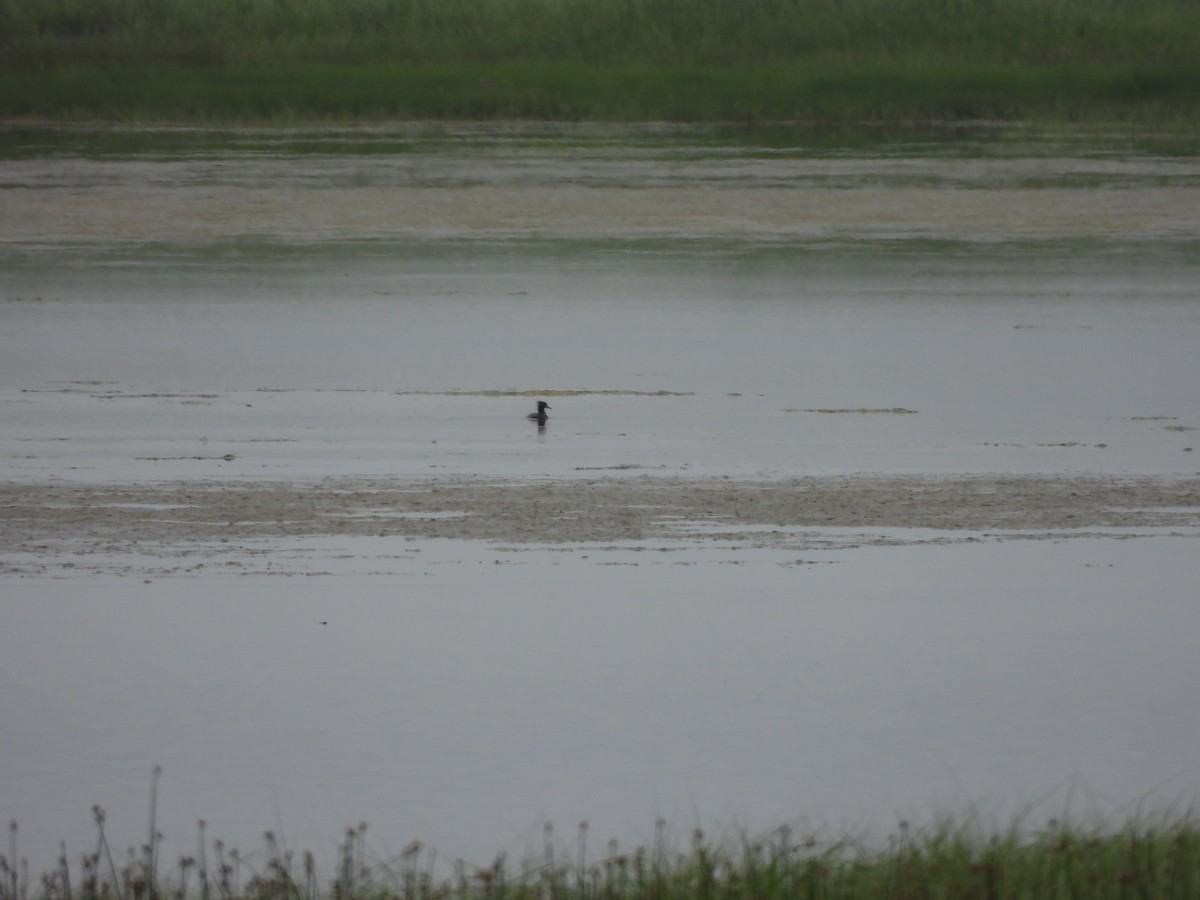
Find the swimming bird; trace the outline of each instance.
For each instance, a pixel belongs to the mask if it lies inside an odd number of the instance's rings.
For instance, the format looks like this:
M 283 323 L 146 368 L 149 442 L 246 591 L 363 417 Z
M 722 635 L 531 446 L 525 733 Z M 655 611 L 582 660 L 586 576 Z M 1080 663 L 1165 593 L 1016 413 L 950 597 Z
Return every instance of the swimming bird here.
M 539 425 L 544 425 L 548 418 L 546 410 L 552 408 L 544 401 L 538 401 L 537 406 L 537 412 L 528 414 L 527 419 L 537 421 Z

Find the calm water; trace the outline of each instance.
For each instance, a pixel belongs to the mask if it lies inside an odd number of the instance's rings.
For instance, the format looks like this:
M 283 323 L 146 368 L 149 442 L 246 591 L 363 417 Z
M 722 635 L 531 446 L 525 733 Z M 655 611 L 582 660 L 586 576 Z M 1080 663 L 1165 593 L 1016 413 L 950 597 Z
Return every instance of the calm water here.
M 267 828 L 329 857 L 345 826 L 367 821 L 372 851 L 386 858 L 417 838 L 471 862 L 538 853 L 546 820 L 565 838 L 586 818 L 595 842 L 648 840 L 660 815 L 672 829 L 880 829 L 950 813 L 1007 823 L 1032 804 L 1031 825 L 1061 814 L 1116 816 L 1193 801 L 1199 786 L 1196 523 L 1180 528 L 943 545 L 931 534 L 790 558 L 779 550 L 698 541 L 669 554 L 628 546 L 264 539 L 253 551 L 296 572 L 284 578 L 210 570 L 162 577 L 150 546 L 122 576 L 0 578 L 0 816 L 20 823 L 21 854 L 47 869 L 64 839 L 73 857 L 94 847 L 89 808 L 103 805 L 115 845 L 143 842 L 152 766 L 163 766 L 159 816 L 167 859 L 194 852 L 196 822 L 249 853 Z M 602 473 L 757 479 L 823 474 L 1093 473 L 1107 476 L 1196 474 L 1200 328 L 1196 256 L 1189 243 L 1083 235 L 940 243 L 920 228 L 897 240 L 798 240 L 720 233 L 584 235 L 462 233 L 413 239 L 330 222 L 325 198 L 287 169 L 290 202 L 311 212 L 284 235 L 189 233 L 168 242 L 80 235 L 65 197 L 114 190 L 113 207 L 136 206 L 133 188 L 181 207 L 238 178 L 172 181 L 119 172 L 93 184 L 73 171 L 37 185 L 51 207 L 28 240 L 9 221 L 0 292 L 0 479 L 25 483 L 318 479 L 329 475 L 561 480 Z M 592 167 L 553 177 L 561 203 L 611 176 Z M 675 186 L 703 185 L 726 168 L 651 170 Z M 764 190 L 796 174 L 755 168 L 733 173 Z M 545 394 L 555 416 L 542 434 L 521 417 Z M 511 164 L 483 188 L 513 188 Z
M 136 256 L 87 250 L 38 255 L 11 268 L 0 371 L 12 422 L 28 423 L 28 433 L 6 429 L 7 450 L 0 464 L 10 477 L 146 478 L 137 456 L 162 458 L 154 474 L 207 476 L 193 464 L 172 468 L 171 456 L 234 453 L 240 461 L 211 474 L 259 476 L 330 473 L 560 475 L 624 464 L 650 471 L 742 476 L 878 471 L 955 472 L 1031 471 L 1192 472 L 1195 417 L 1196 259 L 1173 250 L 922 247 L 783 248 L 521 243 L 415 246 L 387 243 L 328 248 L 145 252 Z M 511 427 L 534 403 L 518 392 L 556 392 L 553 433 L 541 443 Z M 134 439 L 151 442 L 143 454 L 126 452 Z

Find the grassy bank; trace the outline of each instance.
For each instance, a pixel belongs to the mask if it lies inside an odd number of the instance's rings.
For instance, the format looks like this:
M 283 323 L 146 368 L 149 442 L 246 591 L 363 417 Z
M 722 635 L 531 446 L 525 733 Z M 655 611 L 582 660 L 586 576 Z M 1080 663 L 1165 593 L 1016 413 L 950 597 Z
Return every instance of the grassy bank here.
M 610 66 L 651 63 L 666 66 L 761 66 L 830 59 L 856 63 L 893 61 L 919 64 L 952 60 L 1003 63 L 1159 64 L 1165 62 L 1196 62 L 1200 30 L 1195 3 L 1188 0 L 847 0 L 312 0 L 2 0 L 3 62 L 21 67 L 166 65 L 395 64 L 423 65 L 525 61 Z
M 370 853 L 365 824 L 348 830 L 337 852 L 332 877 L 322 877 L 311 852 L 298 859 L 267 832 L 262 850 L 247 855 L 206 839 L 201 821 L 197 855 L 184 857 L 166 871 L 156 842 L 117 858 L 105 838 L 103 812 L 96 810 L 99 835 L 96 849 L 76 873 L 63 857 L 59 869 L 32 885 L 18 867 L 0 856 L 0 900 L 324 900 L 424 900 L 428 898 L 563 900 L 737 900 L 920 898 L 1087 898 L 1187 898 L 1200 897 L 1200 828 L 1189 819 L 1129 825 L 1112 832 L 1080 830 L 1051 821 L 1042 832 L 1021 838 L 1015 831 L 987 836 L 970 828 L 947 826 L 921 831 L 902 823 L 883 849 L 869 849 L 849 839 L 829 841 L 782 828 L 760 839 L 737 838 L 713 841 L 697 830 L 683 850 L 671 844 L 661 821 L 651 844 L 625 852 L 612 841 L 597 855 L 589 846 L 586 822 L 567 845 L 560 846 L 547 826 L 543 855 L 514 867 L 502 857 L 484 868 L 453 860 L 439 864 L 436 854 L 415 842 L 393 859 L 376 859 Z M 16 827 L 10 832 L 15 852 Z
M 1105 122 L 1188 131 L 1200 122 L 1200 66 L 1159 66 L 1150 74 L 1134 66 L 1064 65 L 1031 68 L 952 62 L 922 68 L 883 63 L 853 67 L 843 64 L 716 69 L 636 65 L 596 68 L 581 64 L 511 62 L 490 64 L 384 65 L 341 66 L 288 64 L 269 67 L 216 67 L 80 68 L 7 74 L 0 85 L 0 114 L 12 118 L 293 122 L 306 120 L 361 121 L 393 119 L 545 119 L 549 120 L 719 122 L 803 121 L 816 122 L 1022 120 L 1071 123 Z
M 1200 114 L 1200 10 L 1189 0 L 733 0 L 300 0 L 0 0 L 0 117 L 204 121 L 375 120 L 385 118 L 528 118 L 613 121 L 887 121 L 991 119 L 1121 123 L 1131 127 L 1195 128 Z

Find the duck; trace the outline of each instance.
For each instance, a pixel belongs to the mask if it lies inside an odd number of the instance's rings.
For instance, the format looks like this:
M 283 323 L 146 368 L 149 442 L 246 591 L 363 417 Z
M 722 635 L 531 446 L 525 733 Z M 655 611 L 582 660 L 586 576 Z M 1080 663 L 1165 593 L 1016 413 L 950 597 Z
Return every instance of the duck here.
M 544 401 L 538 401 L 537 406 L 537 412 L 528 414 L 526 418 L 532 420 L 537 421 L 539 425 L 544 425 L 548 418 L 546 410 L 552 408 Z

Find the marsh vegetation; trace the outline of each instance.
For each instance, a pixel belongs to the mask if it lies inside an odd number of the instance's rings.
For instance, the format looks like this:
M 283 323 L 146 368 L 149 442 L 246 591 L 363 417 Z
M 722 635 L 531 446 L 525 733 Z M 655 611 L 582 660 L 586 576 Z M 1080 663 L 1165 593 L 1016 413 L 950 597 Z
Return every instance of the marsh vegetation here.
M 105 812 L 96 806 L 97 845 L 73 871 L 64 844 L 58 868 L 31 884 L 26 866 L 0 856 L 0 900 L 424 900 L 431 898 L 538 900 L 742 900 L 918 898 L 1191 898 L 1200 886 L 1200 830 L 1190 817 L 1132 821 L 1118 829 L 1084 828 L 1052 819 L 1033 834 L 1019 827 L 990 833 L 970 824 L 944 823 L 922 829 L 902 821 L 880 847 L 853 837 L 801 833 L 785 826 L 757 838 L 740 833 L 715 839 L 697 828 L 681 848 L 662 819 L 656 823 L 653 840 L 628 851 L 613 839 L 597 852 L 590 844 L 588 822 L 580 823 L 572 841 L 560 842 L 550 824 L 544 825 L 542 853 L 514 864 L 500 854 L 487 866 L 439 858 L 436 851 L 415 840 L 391 859 L 373 853 L 366 822 L 346 829 L 333 857 L 332 872 L 322 872 L 312 851 L 295 854 L 272 832 L 264 833 L 262 846 L 247 855 L 207 837 L 205 821 L 199 821 L 197 851 L 170 862 L 160 858 L 161 848 L 152 817 L 148 842 L 116 859 L 105 833 Z M 10 854 L 17 853 L 17 824 L 10 824 Z
M 766 0 L 752 4 L 728 0 L 374 0 L 224 3 L 217 0 L 5 0 L 0 5 L 0 115 L 15 117 L 228 120 L 431 118 L 503 118 L 618 121 L 780 121 L 1043 120 L 1193 128 L 1200 84 L 1200 17 L 1185 0 L 1152 0 L 1137 4 L 1108 0 L 851 0 Z

